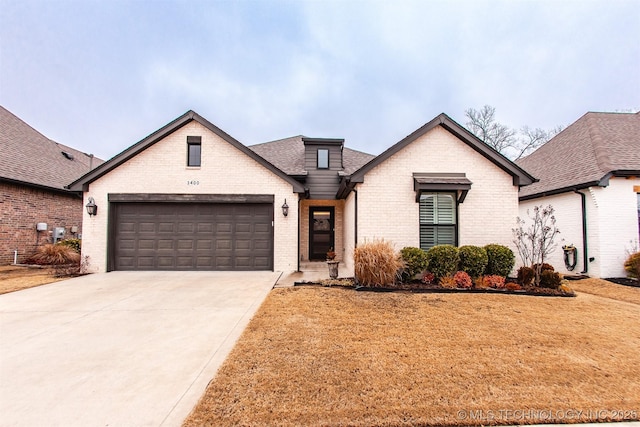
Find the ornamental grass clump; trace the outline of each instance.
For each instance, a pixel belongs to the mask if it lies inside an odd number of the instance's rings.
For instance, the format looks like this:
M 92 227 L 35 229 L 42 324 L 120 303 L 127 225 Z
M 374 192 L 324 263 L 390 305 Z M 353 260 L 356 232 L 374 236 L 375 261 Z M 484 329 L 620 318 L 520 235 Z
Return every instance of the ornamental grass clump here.
M 404 264 L 402 260 L 390 242 L 381 239 L 359 245 L 354 251 L 354 271 L 356 280 L 358 284 L 364 286 L 377 287 L 390 286 L 394 285 Z
M 636 252 L 638 253 L 631 254 L 625 262 L 624 267 L 628 277 L 633 278 L 640 279 L 640 252 Z
M 427 251 L 428 266 L 430 272 L 438 279 L 449 276 L 452 276 L 457 270 L 459 261 L 458 248 L 451 245 L 438 245 L 431 248 Z
M 400 252 L 404 264 L 404 268 L 402 274 L 402 280 L 407 281 L 413 279 L 418 274 L 426 270 L 428 263 L 426 252 L 420 248 L 414 247 L 404 247 Z
M 481 247 L 469 245 L 464 245 L 459 248 L 459 270 L 466 272 L 474 279 L 483 275 L 488 263 L 488 256 L 486 250 Z
M 81 256 L 71 247 L 64 245 L 54 245 L 48 244 L 39 247 L 34 255 L 29 258 L 27 262 L 40 265 L 56 265 L 75 264 L 79 264 Z
M 497 244 L 489 244 L 484 247 L 487 253 L 488 261 L 485 271 L 485 275 L 496 275 L 505 277 L 509 275 L 515 264 L 515 256 L 512 250 L 505 246 Z

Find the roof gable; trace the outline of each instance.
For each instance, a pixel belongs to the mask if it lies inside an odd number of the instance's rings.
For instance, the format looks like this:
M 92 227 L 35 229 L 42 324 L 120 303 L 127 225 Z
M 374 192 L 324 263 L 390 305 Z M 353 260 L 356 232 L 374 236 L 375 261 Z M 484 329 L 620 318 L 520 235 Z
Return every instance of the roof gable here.
M 140 153 L 163 139 L 192 121 L 196 121 L 216 135 L 265 167 L 286 181 L 292 184 L 294 192 L 300 193 L 304 193 L 304 187 L 299 183 L 273 164 L 250 149 L 192 110 L 190 110 L 184 114 L 150 135 L 115 156 L 105 163 L 69 185 L 72 190 L 81 190 L 86 191 L 90 183 L 96 180 Z
M 535 178 L 517 165 L 486 144 L 466 129 L 457 123 L 444 113 L 442 113 L 367 163 L 352 174 L 350 179 L 351 183 L 364 182 L 364 176 L 371 170 L 437 126 L 441 126 L 446 130 L 455 136 L 461 141 L 492 162 L 501 169 L 512 176 L 514 185 L 523 186 L 528 185 L 535 182 Z
M 2 146 L 2 156 L 0 156 L 0 179 L 13 182 L 59 191 L 69 191 L 65 187 L 68 183 L 86 173 L 92 168 L 104 163 L 101 159 L 86 154 L 78 150 L 56 142 L 46 137 L 0 105 L 0 146 Z
M 606 186 L 610 177 L 614 175 L 626 176 L 632 174 L 640 175 L 640 113 L 606 113 L 588 112 L 531 154 L 516 163 L 538 177 L 540 181 L 521 191 L 520 199 L 524 200 L 594 186 Z

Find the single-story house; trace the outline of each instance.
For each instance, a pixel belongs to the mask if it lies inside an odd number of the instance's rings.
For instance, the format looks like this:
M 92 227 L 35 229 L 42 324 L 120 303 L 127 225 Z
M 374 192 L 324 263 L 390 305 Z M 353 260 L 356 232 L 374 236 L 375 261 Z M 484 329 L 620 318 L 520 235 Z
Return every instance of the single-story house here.
M 484 245 L 490 243 L 510 244 L 512 227 L 518 214 L 518 190 L 535 181 L 526 171 L 492 149 L 446 115 L 441 114 L 379 155 L 375 156 L 346 148 L 342 139 L 310 138 L 299 136 L 247 147 L 193 111 L 189 111 L 72 183 L 70 189 L 84 192 L 84 203 L 92 202 L 99 208 L 96 215 L 84 214 L 83 255 L 88 256 L 90 269 L 96 272 L 119 270 L 261 270 L 296 271 L 302 262 L 325 259 L 328 250 L 332 247 L 341 263 L 341 276 L 353 272 L 353 251 L 356 244 L 382 237 L 400 249 L 405 246 L 429 247 L 442 243 Z
M 534 175 L 540 180 L 520 191 L 520 216 L 526 218 L 527 210 L 531 211 L 534 206 L 553 205 L 559 231 L 558 247 L 548 261 L 562 273 L 583 274 L 602 278 L 626 276 L 623 265 L 630 252 L 637 251 L 640 237 L 640 113 L 608 113 L 588 112 L 530 155 L 518 161 L 518 165 Z M 565 255 L 562 246 L 575 247 L 576 251 L 568 251 L 565 264 Z
M 0 105 L 0 218 L 0 265 L 24 262 L 35 250 L 37 246 L 63 238 L 80 237 L 82 232 L 82 193 L 64 188 L 67 184 L 85 174 L 93 167 L 102 164 L 101 160 L 47 138 Z

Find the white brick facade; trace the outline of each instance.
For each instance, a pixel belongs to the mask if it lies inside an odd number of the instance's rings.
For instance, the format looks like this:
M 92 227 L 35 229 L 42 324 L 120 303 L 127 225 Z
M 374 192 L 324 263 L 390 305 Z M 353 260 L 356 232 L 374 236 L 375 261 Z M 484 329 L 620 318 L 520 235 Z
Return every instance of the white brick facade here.
M 365 174 L 364 182 L 357 185 L 358 243 L 377 238 L 383 238 L 393 243 L 398 250 L 406 246 L 419 247 L 419 206 L 414 189 L 413 173 L 465 173 L 467 178 L 473 183 L 464 202 L 459 205 L 458 221 L 459 245 L 481 245 L 497 243 L 513 247 L 511 234 L 518 214 L 518 188 L 514 186 L 512 177 L 445 129 L 438 126 L 426 133 Z M 345 203 L 345 245 L 347 253 L 346 267 L 351 270 L 354 236 L 355 195 L 351 194 Z
M 586 195 L 588 257 L 594 260 L 588 262 L 587 274 L 593 277 L 626 277 L 623 265 L 629 251 L 638 245 L 639 233 L 638 227 L 637 192 L 640 183 L 640 179 L 611 178 L 608 187 L 592 187 L 581 191 Z M 558 195 L 520 202 L 520 214 L 524 216 L 527 209 L 531 209 L 535 206 L 551 204 L 554 208 L 558 227 L 561 233 L 558 240 L 558 247 L 548 262 L 562 273 L 580 273 L 584 271 L 581 199 L 579 195 L 574 193 L 565 193 Z M 574 270 L 570 272 L 565 268 L 562 248 L 563 244 L 574 244 L 578 250 L 578 261 Z
M 293 192 L 292 184 L 277 175 L 196 121 L 192 121 L 96 180 L 90 183 L 89 191 L 84 193 L 84 204 L 92 196 L 100 209 L 95 217 L 89 217 L 85 211 L 83 221 L 83 256 L 89 256 L 89 271 L 104 272 L 107 266 L 107 225 L 109 214 L 108 193 L 228 194 L 259 194 L 274 195 L 274 269 L 280 271 L 293 271 L 297 269 L 298 211 L 295 207 L 298 195 Z M 201 168 L 186 167 L 187 149 L 187 136 L 202 136 Z M 280 207 L 286 199 L 291 208 L 288 217 L 284 217 Z

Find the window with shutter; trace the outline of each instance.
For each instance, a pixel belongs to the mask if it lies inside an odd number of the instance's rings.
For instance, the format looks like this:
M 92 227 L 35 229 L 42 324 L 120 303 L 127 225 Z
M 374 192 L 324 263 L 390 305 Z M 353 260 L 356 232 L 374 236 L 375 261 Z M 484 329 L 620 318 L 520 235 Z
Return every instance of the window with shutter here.
M 420 207 L 419 211 L 420 219 L 420 247 L 425 250 L 437 245 L 446 244 L 457 245 L 456 202 L 456 193 L 451 193 L 436 192 L 434 193 L 422 193 L 420 196 Z

